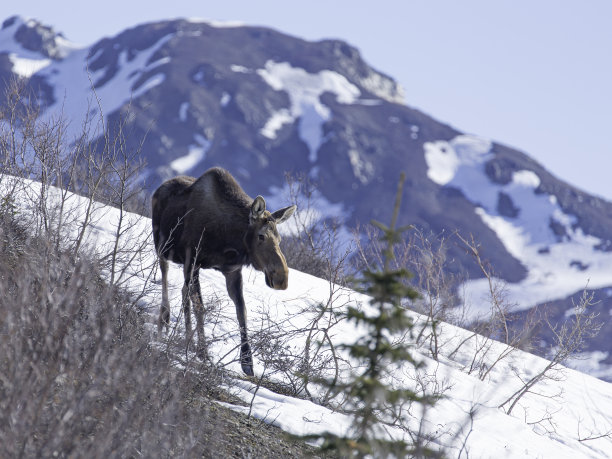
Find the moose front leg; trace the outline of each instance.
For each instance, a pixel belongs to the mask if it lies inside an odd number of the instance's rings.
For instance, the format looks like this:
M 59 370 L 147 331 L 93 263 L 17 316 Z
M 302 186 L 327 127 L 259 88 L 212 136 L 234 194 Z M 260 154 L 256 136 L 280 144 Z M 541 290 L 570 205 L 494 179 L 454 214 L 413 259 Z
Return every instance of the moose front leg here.
M 226 283 L 228 293 L 235 305 L 240 331 L 241 342 L 240 355 L 240 361 L 243 372 L 249 376 L 254 376 L 253 367 L 252 355 L 248 339 L 246 321 L 246 310 L 243 295 L 243 290 L 241 268 L 237 270 L 225 273 Z

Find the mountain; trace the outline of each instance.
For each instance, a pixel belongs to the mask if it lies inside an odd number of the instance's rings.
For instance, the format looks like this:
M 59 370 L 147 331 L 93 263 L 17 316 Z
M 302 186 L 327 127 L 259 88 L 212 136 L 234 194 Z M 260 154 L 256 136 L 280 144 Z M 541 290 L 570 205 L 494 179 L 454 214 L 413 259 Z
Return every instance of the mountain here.
M 554 321 L 572 314 L 572 299 L 586 286 L 593 291 L 604 326 L 598 338 L 590 343 L 584 370 L 612 381 L 612 342 L 606 339 L 612 331 L 612 204 L 561 181 L 526 154 L 487 139 L 462 133 L 405 104 L 401 87 L 390 77 L 370 67 L 355 48 L 340 40 L 307 41 L 266 28 L 229 25 L 201 21 L 173 20 L 140 25 L 86 47 L 77 47 L 40 22 L 13 17 L 5 20 L 0 31 L 0 80 L 5 84 L 13 77 L 25 78 L 39 99 L 45 116 L 61 113 L 70 121 L 69 136 L 77 136 L 84 117 L 94 118 L 103 113 L 108 131 L 125 130 L 128 149 L 139 150 L 147 165 L 143 178 L 149 191 L 176 174 L 199 175 L 210 166 L 219 165 L 231 171 L 250 195 L 262 194 L 273 201 L 282 199 L 285 172 L 305 174 L 318 184 L 322 215 L 341 219 L 349 227 L 372 220 L 388 221 L 400 170 L 407 174 L 400 219 L 434 235 L 472 234 L 498 277 L 507 282 L 506 297 L 524 317 L 534 306 L 548 304 L 549 320 Z M 470 254 L 459 244 L 448 244 L 448 270 L 469 277 L 460 289 L 477 318 L 489 285 Z M 554 338 L 548 335 L 541 351 L 545 353 Z

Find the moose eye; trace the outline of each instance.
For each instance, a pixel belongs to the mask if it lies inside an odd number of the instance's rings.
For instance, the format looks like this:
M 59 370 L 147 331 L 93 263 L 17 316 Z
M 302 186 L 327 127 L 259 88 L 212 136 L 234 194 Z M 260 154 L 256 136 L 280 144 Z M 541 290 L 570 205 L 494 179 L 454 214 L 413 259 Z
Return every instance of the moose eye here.
M 265 238 L 264 235 L 260 234 L 258 236 L 259 241 L 264 241 Z

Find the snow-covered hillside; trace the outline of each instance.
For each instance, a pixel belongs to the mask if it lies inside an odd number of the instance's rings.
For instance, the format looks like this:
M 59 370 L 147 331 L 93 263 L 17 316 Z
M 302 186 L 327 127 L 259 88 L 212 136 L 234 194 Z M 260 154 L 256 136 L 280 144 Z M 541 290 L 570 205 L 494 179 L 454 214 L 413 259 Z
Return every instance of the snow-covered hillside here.
M 441 391 L 444 397 L 432 408 L 425 412 L 424 430 L 433 437 L 432 446 L 445 449 L 449 457 L 498 458 L 502 457 L 549 458 L 608 457 L 612 448 L 612 384 L 569 369 L 564 369 L 536 386 L 520 400 L 510 416 L 499 406 L 530 378 L 546 366 L 547 361 L 515 349 L 495 365 L 497 358 L 510 350 L 506 347 L 450 325 L 443 324 L 440 329 L 440 356 L 437 362 L 432 359 L 426 345 L 414 350 L 418 359 L 424 362 L 424 368 L 416 374 L 412 368 L 401 368 L 396 375 L 396 384 L 414 386 L 417 375 L 427 389 Z M 264 376 L 282 384 L 293 377 L 270 364 L 270 357 L 302 354 L 308 336 L 325 330 L 336 344 L 354 341 L 362 332 L 346 321 L 332 322 L 330 316 L 321 321 L 316 304 L 332 304 L 339 310 L 351 304 L 368 309 L 368 298 L 351 290 L 333 285 L 323 280 L 291 270 L 288 290 L 280 292 L 267 289 L 262 274 L 245 268 L 245 296 L 249 314 L 248 321 L 252 343 L 262 331 L 273 346 L 255 348 L 255 379 L 247 380 L 242 376 L 238 362 L 239 337 L 233 306 L 226 294 L 224 278 L 214 271 L 202 271 L 200 275 L 205 300 L 208 305 L 206 334 L 212 341 L 210 356 L 216 364 L 226 367 L 234 376 L 226 389 L 251 406 L 231 406 L 235 410 L 246 412 L 297 435 L 327 431 L 342 435 L 350 432 L 350 417 L 308 401 L 283 395 L 256 385 L 258 377 Z M 141 305 L 151 313 L 152 336 L 161 295 L 158 281 L 151 283 L 155 260 L 148 219 L 131 214 L 123 219 L 130 222 L 129 231 L 121 236 L 123 241 L 140 250 L 127 264 L 117 267 L 122 285 L 143 294 Z M 97 205 L 87 239 L 89 247 L 106 254 L 114 244 L 120 215 L 119 210 Z M 181 302 L 182 269 L 173 265 L 170 272 L 170 298 L 176 333 L 181 331 Z M 73 231 L 77 231 L 87 204 L 86 198 L 70 195 L 64 203 L 64 212 L 71 217 Z M 25 181 L 24 198 L 16 200 L 23 216 L 29 214 L 28 204 L 40 191 L 40 184 Z M 474 368 L 474 356 L 484 348 L 489 349 L 481 365 L 493 367 L 484 377 L 481 368 Z M 406 421 L 410 428 L 418 427 L 422 412 L 415 410 Z M 403 430 L 388 428 L 388 436 L 404 436 Z M 352 370 L 347 364 L 340 364 L 340 376 Z M 50 200 L 60 198 L 57 190 L 50 189 Z M 317 398 L 317 386 L 310 386 L 310 392 Z M 1 183 L 5 188 L 10 181 L 5 175 Z M 417 324 L 422 324 L 424 319 L 414 315 Z M 263 358 L 264 351 L 277 353 Z

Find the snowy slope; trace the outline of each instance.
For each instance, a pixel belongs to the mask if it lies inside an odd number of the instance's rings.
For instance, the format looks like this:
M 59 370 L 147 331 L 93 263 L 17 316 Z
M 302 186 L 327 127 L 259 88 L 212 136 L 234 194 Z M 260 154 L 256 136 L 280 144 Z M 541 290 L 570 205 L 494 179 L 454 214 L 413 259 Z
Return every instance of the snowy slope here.
M 552 458 L 608 457 L 612 448 L 612 385 L 566 368 L 556 378 L 536 386 L 534 393 L 526 395 L 509 417 L 498 406 L 522 385 L 521 379 L 529 378 L 546 365 L 546 360 L 515 350 L 484 378 L 469 370 L 475 352 L 488 342 L 483 338 L 449 325 L 442 325 L 440 338 L 442 352 L 439 361 L 431 360 L 425 346 L 418 349 L 418 358 L 426 363 L 421 375 L 433 386 L 445 386 L 444 398 L 426 413 L 425 431 L 433 435 L 436 445 L 446 449 L 450 457 L 495 458 L 505 457 Z M 214 361 L 234 372 L 235 377 L 228 387 L 231 392 L 252 406 L 253 415 L 295 434 L 317 433 L 328 430 L 340 434 L 350 432 L 350 418 L 311 402 L 275 393 L 242 378 L 237 360 L 239 339 L 233 306 L 226 295 L 223 276 L 213 271 L 203 271 L 200 275 L 204 296 L 214 307 L 207 314 L 206 334 L 214 343 L 210 351 Z M 280 292 L 268 290 L 260 273 L 247 268 L 244 273 L 246 300 L 249 312 L 248 322 L 252 339 L 263 329 L 278 339 L 279 351 L 290 348 L 299 353 L 304 347 L 307 333 L 327 328 L 335 343 L 350 342 L 362 332 L 343 320 L 335 324 L 315 322 L 312 304 L 332 302 L 338 309 L 352 303 L 368 309 L 368 299 L 360 294 L 296 271 L 291 270 L 288 290 Z M 141 304 L 150 311 L 154 323 L 161 295 L 159 283 L 150 284 L 155 258 L 149 228 L 150 220 L 130 214 L 127 218 L 135 224 L 123 240 L 144 249 L 125 266 L 120 267 L 122 284 L 144 295 Z M 97 206 L 94 223 L 88 236 L 88 245 L 105 254 L 113 244 L 119 214 L 117 209 Z M 174 322 L 179 324 L 182 270 L 173 265 L 170 271 L 170 297 Z M 75 231 L 86 204 L 85 197 L 71 196 L 64 206 Z M 256 376 L 264 375 L 281 382 L 289 376 L 268 367 L 255 351 Z M 24 216 L 31 198 L 41 189 L 38 183 L 25 182 L 27 192 L 19 202 Z M 489 342 L 490 352 L 485 360 L 490 366 L 500 354 L 508 351 L 502 344 Z M 398 384 L 412 385 L 415 374 L 411 368 L 402 368 L 396 374 Z M 388 436 L 403 436 L 401 429 L 389 429 Z M 406 423 L 417 428 L 420 413 Z M 351 370 L 347 365 L 340 368 L 341 376 Z M 250 407 L 231 406 L 246 413 Z M 58 190 L 51 189 L 51 200 Z M 310 387 L 314 395 L 317 387 Z

